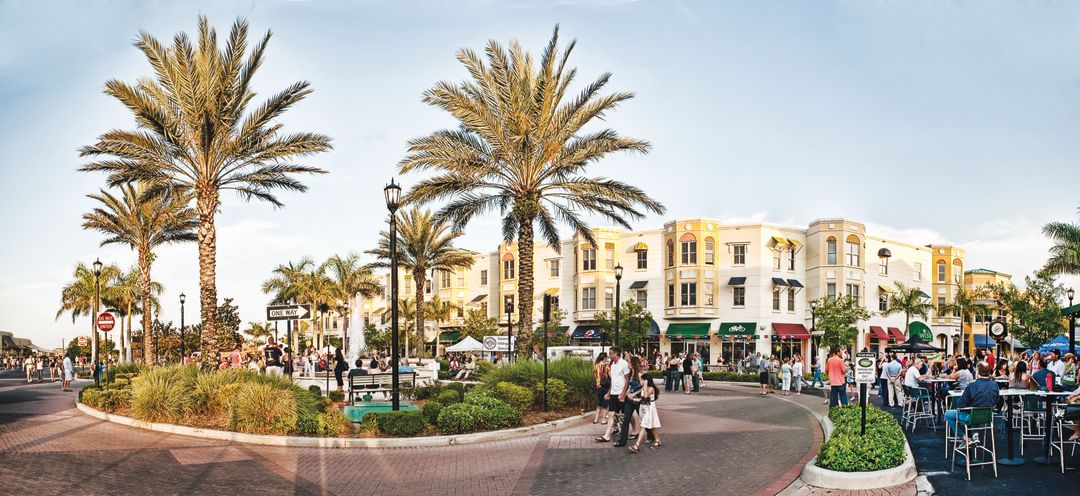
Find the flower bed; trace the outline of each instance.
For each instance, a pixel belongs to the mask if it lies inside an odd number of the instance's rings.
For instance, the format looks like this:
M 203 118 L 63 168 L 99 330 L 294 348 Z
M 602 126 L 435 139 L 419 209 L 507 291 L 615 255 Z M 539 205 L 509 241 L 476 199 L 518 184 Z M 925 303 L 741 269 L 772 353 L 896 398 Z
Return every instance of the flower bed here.
M 904 462 L 906 454 L 904 435 L 900 426 L 893 416 L 871 405 L 867 405 L 866 435 L 860 435 L 861 417 L 861 408 L 855 404 L 844 407 L 831 408 L 829 415 L 834 427 L 831 437 L 820 446 L 816 461 L 817 467 L 840 472 L 864 472 L 884 470 L 900 466 Z

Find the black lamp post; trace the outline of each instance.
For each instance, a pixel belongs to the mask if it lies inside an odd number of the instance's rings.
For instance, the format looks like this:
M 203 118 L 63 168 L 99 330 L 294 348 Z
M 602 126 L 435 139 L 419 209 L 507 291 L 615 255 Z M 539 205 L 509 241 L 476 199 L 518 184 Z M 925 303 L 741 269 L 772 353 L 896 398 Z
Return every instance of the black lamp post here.
M 616 283 L 615 296 L 615 312 L 614 310 L 615 328 L 614 345 L 619 347 L 620 341 L 619 337 L 621 324 L 620 317 L 621 291 L 621 280 L 623 272 L 623 268 L 620 263 L 614 267 Z
M 181 306 L 180 331 L 180 363 L 185 364 L 186 351 L 185 348 L 185 314 L 184 307 L 186 300 L 186 295 L 182 292 L 179 296 Z
M 97 324 L 97 320 L 100 309 L 100 276 L 103 264 L 97 258 L 93 264 L 93 271 L 95 278 L 95 296 L 93 322 L 94 333 L 93 338 L 93 364 L 94 370 L 95 384 L 97 387 L 100 383 L 98 368 L 99 358 L 99 341 Z
M 387 208 L 390 213 L 389 228 L 390 269 L 391 283 L 391 328 L 392 390 L 391 394 L 393 411 L 398 411 L 400 407 L 399 386 L 399 359 L 398 318 L 399 311 L 398 306 L 398 278 L 397 255 L 396 211 L 399 207 L 401 187 L 394 183 L 392 178 L 392 182 L 383 189 Z
M 818 304 L 816 300 L 810 302 L 811 313 L 812 321 L 811 330 L 810 328 L 811 336 L 811 356 L 817 355 L 818 351 L 816 341 L 817 341 L 816 326 L 816 311 Z
M 508 340 L 507 345 L 507 363 L 510 362 L 512 354 L 512 315 L 514 308 L 514 300 L 512 295 L 506 295 L 504 298 L 504 309 L 507 315 L 507 336 Z
M 1069 315 L 1069 353 L 1076 354 L 1075 345 L 1076 313 L 1078 313 L 1074 310 Z M 1073 305 L 1073 301 L 1075 293 L 1073 289 L 1071 288 L 1066 291 L 1070 309 Z

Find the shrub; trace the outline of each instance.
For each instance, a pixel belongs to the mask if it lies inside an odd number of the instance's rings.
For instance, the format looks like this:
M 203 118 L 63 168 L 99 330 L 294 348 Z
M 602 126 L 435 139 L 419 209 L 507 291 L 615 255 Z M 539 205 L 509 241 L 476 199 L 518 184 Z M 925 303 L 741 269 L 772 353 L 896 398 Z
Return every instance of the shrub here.
M 318 396 L 322 396 L 322 390 L 320 386 L 316 385 L 310 385 L 307 390 Z
M 443 388 L 437 385 L 429 385 L 416 388 L 414 392 L 416 400 L 426 400 L 432 398 L 437 397 L 437 395 L 443 391 Z
M 549 379 L 554 378 L 562 380 L 568 389 L 567 402 L 584 409 L 594 408 L 596 399 L 595 384 L 591 361 L 576 358 L 566 357 L 549 362 Z M 501 382 L 508 382 L 530 388 L 543 379 L 543 362 L 522 361 L 499 368 L 489 368 L 479 374 L 483 382 L 489 386 L 494 386 Z
M 372 432 L 378 432 L 378 412 L 369 411 L 365 413 L 360 422 L 360 428 L 365 431 Z
M 237 390 L 235 399 L 232 404 L 230 415 L 230 425 L 234 431 L 252 433 L 259 433 L 288 434 L 296 425 L 299 414 L 295 394 L 291 391 L 284 391 L 269 384 L 262 384 L 254 382 L 241 385 Z
M 479 423 L 481 428 L 491 430 L 519 426 L 522 422 L 522 411 L 504 403 L 500 405 L 493 405 L 489 407 L 480 407 L 479 412 Z
M 335 410 L 327 413 L 303 412 L 298 415 L 295 430 L 297 434 L 309 436 L 328 437 L 332 437 L 351 430 L 351 421 L 340 412 Z
M 564 381 L 557 378 L 549 378 L 547 385 L 547 403 L 550 409 L 561 409 L 566 403 L 569 391 Z M 543 404 L 544 386 L 544 381 L 539 381 L 534 386 L 534 394 L 537 404 Z
M 731 372 L 703 372 L 702 376 L 704 380 L 709 380 L 735 382 L 757 382 L 759 378 L 758 374 L 742 374 Z
M 821 445 L 816 462 L 819 467 L 840 472 L 858 472 L 882 470 L 899 466 L 906 456 L 903 431 L 893 416 L 871 405 L 867 405 L 866 436 L 860 435 L 861 417 L 861 408 L 855 404 L 843 407 L 832 408 L 829 415 L 834 424 L 834 429 L 830 438 Z
M 345 393 L 342 391 L 335 391 L 337 390 L 328 392 L 328 398 L 333 402 L 340 402 L 344 401 L 345 397 Z
M 447 390 L 442 392 L 437 396 L 436 401 L 446 406 L 461 402 L 461 397 L 459 392 L 452 390 Z
M 485 387 L 478 387 L 480 388 L 475 388 L 464 394 L 463 403 L 476 404 L 486 400 L 499 400 L 494 391 L 495 390 Z
M 421 411 L 426 420 L 432 425 L 437 425 L 439 415 L 443 408 L 442 404 L 436 401 L 429 401 L 422 407 Z
M 439 431 L 444 434 L 457 434 L 471 432 L 477 430 L 480 424 L 481 408 L 477 405 L 465 403 L 458 403 L 443 408 L 438 417 L 437 423 Z
M 166 367 L 152 368 L 135 379 L 131 386 L 132 400 L 131 411 L 134 418 L 150 422 L 167 422 L 174 423 L 188 413 L 191 402 L 190 393 L 197 369 L 174 366 Z
M 439 380 L 449 380 L 451 379 L 451 375 L 449 371 L 445 370 L 438 370 L 437 375 Z
M 381 412 L 376 421 L 379 431 L 387 435 L 394 436 L 403 436 L 407 437 L 414 436 L 422 432 L 425 428 L 426 424 L 426 420 L 420 411 L 391 411 L 389 412 Z
M 452 382 L 445 385 L 444 389 L 456 391 L 464 395 L 466 389 L 465 384 Z
M 115 412 L 124 409 L 128 409 L 131 407 L 132 397 L 130 389 L 105 389 L 97 392 L 95 405 L 91 405 L 100 410 L 107 412 Z
M 506 382 L 498 382 L 495 387 L 495 391 L 498 398 L 522 412 L 529 410 L 534 402 L 534 394 L 529 388 Z
M 195 377 L 191 393 L 191 407 L 193 411 L 215 414 L 223 414 L 227 412 L 232 401 L 235 396 L 236 389 L 244 382 L 250 379 L 255 373 L 242 369 L 228 369 L 224 370 L 204 372 Z
M 129 362 L 117 365 L 110 366 L 106 375 L 109 379 L 110 383 L 118 377 L 125 376 L 129 379 L 142 373 L 147 368 L 139 362 Z
M 127 388 L 130 384 L 130 380 L 127 378 L 120 377 L 113 380 L 109 385 L 109 387 L 114 388 Z

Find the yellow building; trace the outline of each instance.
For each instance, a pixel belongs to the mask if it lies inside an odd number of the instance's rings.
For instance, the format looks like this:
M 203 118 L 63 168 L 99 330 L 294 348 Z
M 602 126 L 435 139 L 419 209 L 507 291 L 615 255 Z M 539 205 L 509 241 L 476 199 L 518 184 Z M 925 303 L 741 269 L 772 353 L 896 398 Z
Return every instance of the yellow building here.
M 984 330 L 987 323 L 999 317 L 999 312 L 997 308 L 997 303 L 992 296 L 986 293 L 986 287 L 1003 284 L 1012 285 L 1011 275 L 984 268 L 964 271 L 963 282 L 965 290 L 980 296 L 975 301 L 990 308 L 990 313 L 975 313 L 974 333 L 970 323 L 965 324 L 965 336 L 968 336 L 970 349 L 975 349 L 975 334 Z
M 936 310 L 954 302 L 956 293 L 963 283 L 964 253 L 961 248 L 949 245 L 929 245 L 932 252 L 931 259 L 931 279 L 932 283 L 931 302 L 934 306 L 930 320 L 937 344 L 952 353 L 954 340 L 959 338 L 961 323 L 959 312 L 953 312 L 942 315 Z

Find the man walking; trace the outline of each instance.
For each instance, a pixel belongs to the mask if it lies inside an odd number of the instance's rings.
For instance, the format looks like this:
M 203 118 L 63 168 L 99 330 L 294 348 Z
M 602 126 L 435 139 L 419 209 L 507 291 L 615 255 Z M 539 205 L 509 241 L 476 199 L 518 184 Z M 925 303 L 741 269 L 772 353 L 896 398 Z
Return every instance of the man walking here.
M 834 347 L 831 352 L 831 356 L 826 363 L 826 371 L 830 385 L 829 402 L 830 408 L 840 405 L 846 406 L 849 403 L 845 386 L 845 364 L 841 354 L 840 348 Z
M 759 394 L 763 396 L 767 395 L 767 389 L 769 382 L 768 369 L 769 363 L 767 358 L 758 354 L 757 363 L 757 367 L 759 375 L 760 392 Z
M 887 381 L 887 393 L 884 397 L 888 400 L 887 404 L 894 407 L 902 404 L 904 400 L 903 383 L 900 378 L 903 368 L 896 355 L 892 355 L 890 361 L 883 366 Z
M 613 430 L 618 423 L 616 413 L 623 411 L 623 404 L 626 396 L 630 371 L 628 364 L 621 356 L 621 348 L 617 346 L 611 346 L 608 351 L 611 362 L 609 367 L 610 381 L 610 386 L 605 398 L 608 403 L 609 421 L 603 436 L 596 438 L 596 442 L 611 442 L 611 437 Z
M 72 392 L 71 385 L 74 374 L 74 368 L 70 356 L 65 356 L 63 360 L 63 371 L 62 390 L 68 392 Z

